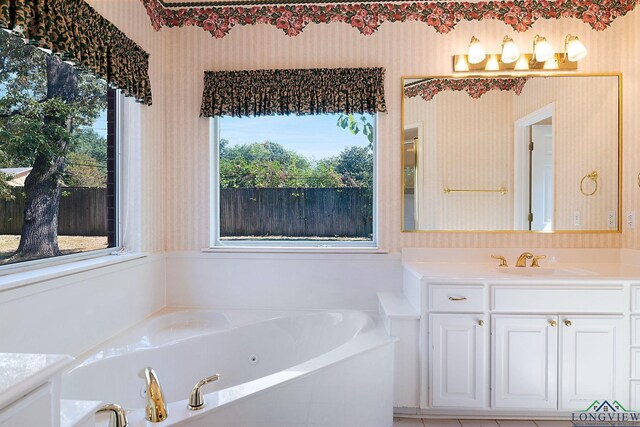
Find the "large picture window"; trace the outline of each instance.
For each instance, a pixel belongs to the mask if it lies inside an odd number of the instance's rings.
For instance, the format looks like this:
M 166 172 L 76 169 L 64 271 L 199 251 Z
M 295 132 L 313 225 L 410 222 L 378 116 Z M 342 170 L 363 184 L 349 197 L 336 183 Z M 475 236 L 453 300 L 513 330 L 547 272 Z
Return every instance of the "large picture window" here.
M 364 246 L 375 246 L 375 116 L 370 114 L 319 114 L 315 115 L 283 115 L 239 118 L 226 116 L 212 119 L 214 126 L 213 150 L 214 180 L 217 184 L 214 196 L 217 206 L 213 223 L 217 224 L 213 244 L 218 245 Z
M 110 248 L 117 245 L 116 214 L 116 91 L 108 88 L 106 82 L 76 68 L 60 58 L 29 45 L 5 32 L 0 30 L 0 265 Z

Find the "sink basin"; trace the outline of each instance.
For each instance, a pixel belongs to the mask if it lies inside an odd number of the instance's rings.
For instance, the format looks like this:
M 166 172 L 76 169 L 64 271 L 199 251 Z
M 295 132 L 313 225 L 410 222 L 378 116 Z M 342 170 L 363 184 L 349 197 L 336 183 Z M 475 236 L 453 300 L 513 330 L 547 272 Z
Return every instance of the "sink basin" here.
M 501 273 L 522 276 L 584 276 L 597 275 L 594 272 L 578 268 L 562 268 L 540 267 L 498 267 L 497 271 Z

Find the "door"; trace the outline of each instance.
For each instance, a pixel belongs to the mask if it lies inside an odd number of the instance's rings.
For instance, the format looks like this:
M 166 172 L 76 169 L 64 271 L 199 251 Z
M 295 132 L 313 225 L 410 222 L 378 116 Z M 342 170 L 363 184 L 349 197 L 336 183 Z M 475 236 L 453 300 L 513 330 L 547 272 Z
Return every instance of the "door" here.
M 484 315 L 462 314 L 431 314 L 430 319 L 430 337 L 432 369 L 431 374 L 432 407 L 459 407 L 478 408 L 487 407 L 488 387 L 488 349 L 486 344 L 488 340 L 488 329 Z
M 557 348 L 558 332 L 556 316 L 534 315 L 511 316 L 507 315 L 493 315 L 492 319 L 493 341 L 493 408 L 502 408 L 557 409 Z
M 553 156 L 553 144 L 552 125 L 544 124 L 531 125 L 532 144 L 531 157 L 531 209 L 532 215 L 531 230 L 536 230 L 553 231 L 553 177 L 554 173 Z
M 585 410 L 595 400 L 602 402 L 606 399 L 610 404 L 617 400 L 624 405 L 628 404 L 627 379 L 627 357 L 629 343 L 625 341 L 627 335 L 625 327 L 626 323 L 622 316 L 560 316 L 560 348 L 561 352 L 560 377 L 560 394 L 559 410 Z

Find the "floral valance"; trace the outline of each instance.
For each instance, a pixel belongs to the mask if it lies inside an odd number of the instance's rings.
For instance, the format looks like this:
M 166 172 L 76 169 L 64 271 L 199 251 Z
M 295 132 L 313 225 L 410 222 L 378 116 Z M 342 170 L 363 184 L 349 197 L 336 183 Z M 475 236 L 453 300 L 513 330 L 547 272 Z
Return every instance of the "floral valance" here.
M 527 77 L 519 77 L 515 78 L 472 78 L 466 79 L 438 78 L 428 79 L 411 83 L 405 86 L 404 92 L 405 96 L 410 98 L 418 96 L 422 97 L 425 101 L 430 101 L 438 93 L 444 91 L 466 91 L 470 97 L 475 99 L 479 98 L 484 94 L 492 90 L 508 91 L 512 90 L 516 95 L 520 95 L 527 81 Z
M 201 116 L 260 116 L 282 114 L 294 114 L 299 115 L 333 113 L 373 113 L 387 111 L 384 96 L 384 68 L 346 68 L 324 69 L 297 69 L 242 71 L 209 71 L 205 73 Z
M 99 77 L 104 79 L 111 85 L 120 89 L 128 96 L 132 96 L 147 105 L 151 105 L 151 91 L 148 71 L 149 55 L 114 25 L 104 18 L 83 0 L 0 0 L 0 27 L 10 30 L 30 43 L 58 54 L 84 68 L 90 70 Z
M 355 2 L 336 0 L 219 0 L 188 3 L 159 0 L 141 0 L 145 6 L 154 28 L 195 26 L 200 27 L 216 38 L 225 37 L 233 27 L 263 24 L 275 26 L 289 36 L 298 36 L 308 24 L 325 24 L 341 22 L 351 26 L 364 35 L 372 35 L 384 22 L 402 22 L 415 21 L 422 22 L 442 34 L 450 32 L 462 21 L 476 21 L 499 20 L 519 32 L 528 31 L 538 19 L 574 18 L 582 21 L 596 31 L 601 31 L 609 27 L 616 18 L 624 15 L 635 8 L 640 0 L 499 0 L 479 1 L 457 0 L 435 1 L 393 0 L 362 0 Z

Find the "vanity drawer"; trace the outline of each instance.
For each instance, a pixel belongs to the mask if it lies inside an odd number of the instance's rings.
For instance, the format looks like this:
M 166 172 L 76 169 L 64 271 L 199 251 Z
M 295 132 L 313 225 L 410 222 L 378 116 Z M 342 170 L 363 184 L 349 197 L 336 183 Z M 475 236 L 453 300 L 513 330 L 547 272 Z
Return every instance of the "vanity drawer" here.
M 524 285 L 497 285 L 492 287 L 492 310 L 500 312 L 537 312 L 550 313 L 565 312 L 569 313 L 574 312 L 586 313 L 590 312 L 599 313 L 611 313 L 624 312 L 629 308 L 623 285 L 565 285 L 561 284 L 551 285 Z
M 483 285 L 460 285 L 456 286 L 446 285 L 430 285 L 428 288 L 428 306 L 431 311 L 462 312 L 480 312 L 485 311 L 485 291 Z

